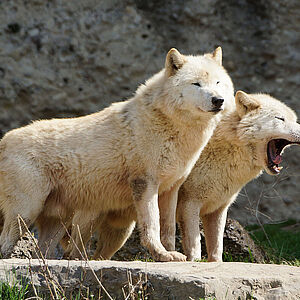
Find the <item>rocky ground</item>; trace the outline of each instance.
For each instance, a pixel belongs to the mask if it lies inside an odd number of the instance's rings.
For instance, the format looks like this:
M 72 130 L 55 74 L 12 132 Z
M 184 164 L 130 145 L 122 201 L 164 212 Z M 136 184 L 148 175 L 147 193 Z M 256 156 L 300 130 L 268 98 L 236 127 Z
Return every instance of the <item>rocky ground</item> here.
M 265 259 L 265 255 L 262 249 L 257 246 L 253 241 L 247 232 L 237 221 L 228 218 L 226 225 L 224 236 L 224 252 L 232 257 L 233 260 L 262 263 Z M 124 246 L 116 253 L 112 259 L 119 260 L 134 260 L 138 259 L 145 260 L 151 260 L 151 257 L 148 251 L 140 245 L 139 233 L 136 228 L 133 233 Z M 204 260 L 207 256 L 207 252 L 206 252 L 204 231 L 201 228 L 201 240 L 203 256 Z M 183 253 L 181 242 L 181 238 L 178 229 L 176 237 L 176 250 Z
M 236 300 L 245 299 L 268 300 L 295 300 L 300 298 L 300 268 L 280 265 L 237 263 L 161 263 L 137 262 L 95 261 L 86 262 L 82 261 L 58 261 L 24 260 L 12 259 L 0 261 L 0 280 L 18 281 L 28 285 L 29 292 L 26 296 L 49 296 L 51 291 L 53 295 L 66 295 L 67 299 L 78 297 L 78 293 L 81 293 L 83 300 L 88 295 L 103 299 L 176 299 L 180 300 L 213 299 Z
M 237 261 L 262 263 L 266 261 L 266 257 L 263 250 L 255 244 L 247 232 L 237 221 L 231 219 L 227 219 L 224 235 L 224 251 L 232 260 Z M 131 261 L 135 260 L 152 261 L 150 253 L 141 245 L 138 230 L 136 228 L 126 243 L 112 258 L 112 260 L 123 261 Z M 32 258 L 37 241 L 33 236 L 37 237 L 37 232 L 33 229 L 32 233 L 26 232 L 14 249 L 11 258 Z M 204 232 L 201 227 L 201 237 L 203 260 L 207 257 Z M 97 240 L 93 237 L 92 237 L 91 241 L 87 247 L 87 252 L 92 255 L 96 247 Z M 180 234 L 179 230 L 177 230 L 176 241 L 176 250 L 183 253 Z M 59 245 L 56 250 L 56 258 L 60 260 L 63 256 L 63 250 Z
M 157 0 L 144 1 L 138 0 L 100 0 L 46 1 L 2 0 L 0 5 L 0 128 L 3 134 L 8 130 L 28 123 L 32 120 L 44 118 L 76 116 L 93 112 L 103 108 L 113 102 L 128 98 L 132 95 L 139 84 L 163 67 L 166 53 L 172 47 L 176 47 L 184 53 L 200 53 L 211 51 L 218 45 L 223 46 L 224 64 L 233 79 L 236 89 L 242 89 L 248 92 L 267 92 L 285 101 L 300 114 L 299 96 L 300 52 L 299 26 L 300 2 L 296 0 L 264 1 L 241 0 L 237 1 Z M 286 169 L 279 178 L 265 175 L 249 184 L 240 195 L 229 213 L 243 224 L 256 223 L 258 218 L 265 222 L 281 221 L 290 218 L 300 219 L 300 203 L 298 178 L 300 153 L 299 149 L 290 149 L 284 156 Z

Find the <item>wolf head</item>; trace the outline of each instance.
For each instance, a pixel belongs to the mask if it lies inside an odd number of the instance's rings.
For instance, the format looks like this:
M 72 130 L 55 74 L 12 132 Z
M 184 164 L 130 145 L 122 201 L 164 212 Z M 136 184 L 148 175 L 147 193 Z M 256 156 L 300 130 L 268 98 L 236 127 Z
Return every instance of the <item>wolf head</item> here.
M 279 174 L 282 167 L 278 166 L 282 161 L 282 154 L 285 148 L 293 144 L 300 144 L 300 126 L 297 122 L 297 117 L 294 111 L 278 100 L 266 94 L 247 94 L 241 91 L 237 91 L 235 98 L 236 102 L 236 107 L 240 120 L 237 130 L 237 133 L 240 139 L 248 143 L 252 144 L 252 147 L 255 148 L 255 157 L 253 157 L 254 162 L 265 169 L 267 173 L 274 175 Z
M 166 80 L 164 86 L 164 94 L 168 96 L 168 103 L 169 109 L 192 117 L 200 117 L 209 114 L 213 115 L 223 110 L 234 106 L 233 87 L 231 79 L 222 65 L 222 51 L 220 46 L 212 53 L 199 56 L 187 56 L 183 55 L 177 50 L 173 48 L 167 54 L 164 71 Z

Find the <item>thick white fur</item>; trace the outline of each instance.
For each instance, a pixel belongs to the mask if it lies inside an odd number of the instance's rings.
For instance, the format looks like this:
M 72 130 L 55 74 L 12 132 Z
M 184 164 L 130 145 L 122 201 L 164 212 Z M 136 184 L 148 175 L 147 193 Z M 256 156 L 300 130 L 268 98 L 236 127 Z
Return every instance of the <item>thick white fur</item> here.
M 294 112 L 284 104 L 268 95 L 261 94 L 248 95 L 240 90 L 236 95 L 236 101 L 237 109 L 227 114 L 218 125 L 212 137 L 202 153 L 191 173 L 180 189 L 178 199 L 177 218 L 183 237 L 183 243 L 184 251 L 189 260 L 201 259 L 201 250 L 199 226 L 199 214 L 203 222 L 209 261 L 222 261 L 223 243 L 223 235 L 228 207 L 236 198 L 240 190 L 245 184 L 259 175 L 264 169 L 271 174 L 267 166 L 267 144 L 270 140 L 279 138 L 288 140 L 296 143 L 300 143 L 300 125 L 296 123 L 297 118 Z M 277 118 L 285 118 L 285 122 Z
M 221 49 L 217 48 L 214 53 L 203 56 L 183 56 L 175 49 L 171 49 L 167 55 L 165 68 L 139 87 L 134 97 L 127 101 L 113 104 L 102 111 L 80 118 L 43 120 L 7 133 L 0 142 L 0 206 L 4 216 L 4 226 L 0 239 L 1 253 L 8 257 L 19 237 L 17 215 L 21 216 L 29 226 L 35 222 L 39 228 L 39 244 L 45 254 L 51 258 L 55 247 L 65 233 L 61 221 L 68 228 L 73 220 L 75 227 L 72 234 L 80 247 L 80 237 L 77 233 L 78 226 L 85 244 L 89 239 L 94 221 L 108 225 L 102 229 L 103 241 L 107 242 L 101 256 L 110 257 L 112 252 L 122 244 L 119 237 L 127 238 L 133 227 L 136 214 L 141 233 L 141 241 L 150 251 L 155 259 L 163 261 L 185 260 L 185 256 L 174 251 L 167 252 L 160 240 L 160 214 L 170 232 L 175 231 L 175 214 L 178 189 L 190 172 L 220 119 L 220 113 L 210 112 L 214 107 L 211 97 L 221 97 L 225 99 L 223 107 L 232 106 L 233 92 L 232 82 L 220 63 Z M 70 254 L 73 258 L 79 255 L 74 247 Z M 158 195 L 163 199 L 160 213 L 158 203 Z M 201 89 L 191 83 L 201 81 Z

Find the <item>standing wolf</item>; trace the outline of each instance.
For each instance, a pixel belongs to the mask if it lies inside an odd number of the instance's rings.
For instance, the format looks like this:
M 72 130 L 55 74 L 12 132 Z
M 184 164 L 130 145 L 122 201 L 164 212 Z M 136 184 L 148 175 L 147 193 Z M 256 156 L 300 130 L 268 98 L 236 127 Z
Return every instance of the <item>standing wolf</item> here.
M 160 217 L 170 232 L 175 231 L 175 215 L 178 189 L 188 175 L 220 118 L 219 112 L 233 103 L 233 88 L 231 80 L 222 66 L 222 57 L 221 48 L 217 48 L 213 53 L 200 56 L 184 56 L 175 49 L 169 51 L 166 58 L 165 68 L 139 87 L 134 97 L 127 101 L 114 104 L 100 112 L 78 118 L 45 120 L 11 131 L 5 135 L 0 144 L 0 206 L 4 215 L 4 227 L 0 238 L 1 252 L 5 257 L 10 254 L 19 237 L 17 216 L 20 215 L 28 225 L 37 223 L 39 231 L 39 245 L 44 253 L 51 257 L 55 247 L 65 233 L 61 221 L 68 228 L 73 220 L 79 226 L 84 244 L 89 238 L 95 218 L 109 219 L 111 226 L 126 225 L 125 235 L 130 235 L 134 222 L 128 215 L 126 209 L 134 204 L 141 235 L 141 242 L 148 248 L 155 259 L 160 261 L 185 260 L 185 256 L 175 251 L 166 251 L 160 240 Z M 116 244 L 111 247 L 119 247 L 118 235 L 109 242 Z M 70 257 L 78 256 L 74 249 Z M 79 235 L 75 236 L 79 245 Z
M 201 259 L 201 248 L 199 226 L 199 214 L 202 220 L 205 234 L 206 245 L 209 261 L 222 261 L 223 243 L 223 236 L 228 207 L 236 198 L 240 190 L 245 184 L 259 175 L 264 168 L 268 174 L 275 175 L 283 168 L 278 166 L 282 159 L 281 155 L 285 147 L 295 143 L 300 143 L 300 125 L 296 122 L 297 118 L 294 112 L 284 104 L 268 95 L 262 94 L 247 94 L 238 90 L 236 94 L 236 109 L 226 115 L 218 125 L 211 139 L 201 154 L 199 159 L 188 178 L 180 188 L 178 197 L 177 218 L 182 234 L 184 251 L 189 260 Z M 175 240 L 175 235 L 171 238 Z

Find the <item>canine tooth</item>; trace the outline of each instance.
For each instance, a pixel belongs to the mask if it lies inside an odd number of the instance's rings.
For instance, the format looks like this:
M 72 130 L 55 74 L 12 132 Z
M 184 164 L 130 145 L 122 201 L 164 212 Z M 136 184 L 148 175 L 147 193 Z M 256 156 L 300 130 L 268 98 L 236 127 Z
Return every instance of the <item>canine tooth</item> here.
M 279 173 L 283 167 L 274 165 L 273 166 L 272 168 L 276 171 L 275 172 Z

